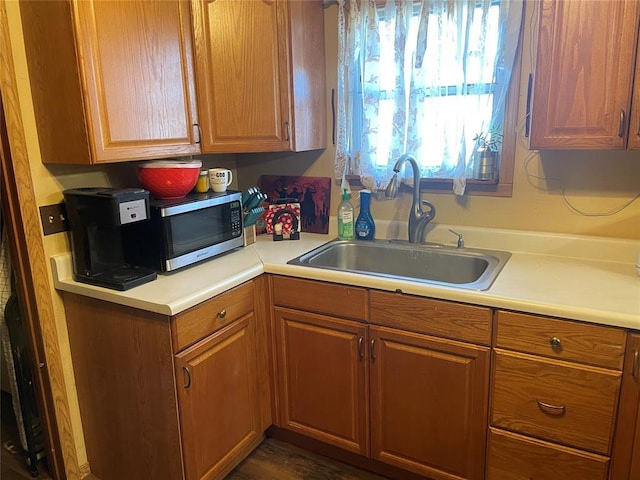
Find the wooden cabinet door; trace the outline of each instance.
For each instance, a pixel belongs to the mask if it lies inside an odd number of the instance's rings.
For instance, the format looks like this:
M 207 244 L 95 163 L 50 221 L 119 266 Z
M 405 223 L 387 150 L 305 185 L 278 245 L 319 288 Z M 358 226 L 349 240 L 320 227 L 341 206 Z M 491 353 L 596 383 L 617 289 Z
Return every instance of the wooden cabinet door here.
M 123 2 L 81 1 L 75 3 L 79 20 L 78 45 L 80 50 L 86 85 L 89 131 L 92 137 L 94 163 L 195 154 L 201 150 L 194 137 L 196 116 L 191 44 L 189 9 L 186 1 L 141 0 Z
M 636 480 L 640 478 L 640 333 L 635 333 L 628 336 L 622 382 L 619 411 L 616 431 L 613 444 L 611 480 Z
M 326 147 L 326 123 L 324 37 L 323 9 L 320 1 L 277 0 L 192 0 L 196 69 L 196 79 L 203 151 L 211 153 L 230 153 L 280 151 L 302 151 Z
M 359 454 L 368 455 L 368 415 L 367 362 L 365 357 L 366 341 L 366 326 L 360 323 L 278 307 L 275 310 L 281 422 L 280 426 Z
M 41 154 L 43 163 L 88 164 L 190 155 L 201 152 L 196 135 L 197 125 L 189 5 L 184 0 L 136 0 L 116 2 L 82 0 L 34 1 L 20 3 L 31 88 Z
M 640 3 L 636 0 L 612 1 L 579 1 L 545 0 L 539 4 L 540 13 L 531 115 L 530 149 L 625 149 L 627 130 L 629 120 L 635 51 L 640 12 Z
M 290 148 L 285 122 L 291 121 L 288 117 L 288 78 L 290 73 L 284 61 L 281 69 L 280 54 L 286 52 L 286 37 L 279 23 L 279 2 L 259 0 L 194 0 L 192 4 L 195 47 L 197 91 L 202 133 L 202 149 L 207 152 L 237 152 L 284 151 Z
M 176 375 L 178 383 L 178 396 L 186 479 L 193 480 L 221 478 L 237 464 L 248 450 L 256 446 L 262 440 L 262 431 L 259 426 L 260 412 L 258 393 L 257 363 L 255 329 L 255 318 L 252 312 L 175 356 Z
M 380 327 L 370 327 L 370 364 L 371 425 L 372 437 L 371 454 L 373 458 L 434 479 L 484 479 L 488 398 L 490 348 Z
M 291 72 L 289 80 L 291 101 L 290 110 L 290 138 L 292 151 L 302 151 L 327 148 L 327 115 L 324 34 L 324 2 L 316 0 L 280 0 L 287 10 L 286 14 L 288 30 L 288 49 L 285 53 L 289 59 Z
M 633 96 L 632 99 L 630 124 L 628 136 L 628 149 L 635 150 L 640 149 L 640 48 L 637 49 L 636 65 Z M 640 37 L 638 41 L 640 42 Z
M 638 411 L 636 415 L 635 426 L 635 434 L 633 442 L 633 447 L 632 452 L 630 469 L 629 474 L 629 480 L 640 478 L 640 411 Z M 640 404 L 640 399 L 638 401 Z

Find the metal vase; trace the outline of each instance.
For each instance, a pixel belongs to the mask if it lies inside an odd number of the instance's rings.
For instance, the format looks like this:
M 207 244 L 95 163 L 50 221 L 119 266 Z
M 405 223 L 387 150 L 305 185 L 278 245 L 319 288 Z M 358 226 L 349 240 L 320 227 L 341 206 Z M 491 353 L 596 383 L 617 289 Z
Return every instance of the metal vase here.
M 481 180 L 494 180 L 497 178 L 498 168 L 498 152 L 486 150 L 478 150 L 476 158 L 477 160 L 476 175 L 476 179 Z

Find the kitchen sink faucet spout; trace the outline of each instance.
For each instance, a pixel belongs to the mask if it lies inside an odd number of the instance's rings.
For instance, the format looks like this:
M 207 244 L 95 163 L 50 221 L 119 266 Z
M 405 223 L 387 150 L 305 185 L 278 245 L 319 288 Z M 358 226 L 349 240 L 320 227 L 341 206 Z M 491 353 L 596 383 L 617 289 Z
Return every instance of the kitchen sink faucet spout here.
M 435 217 L 436 211 L 435 207 L 429 202 L 424 200 L 420 201 L 420 169 L 414 157 L 408 154 L 403 154 L 397 161 L 393 169 L 395 172 L 385 191 L 385 195 L 387 199 L 393 199 L 396 197 L 399 185 L 398 174 L 405 163 L 411 164 L 413 175 L 413 199 L 408 222 L 408 234 L 410 243 L 419 243 L 423 242 L 425 229 L 429 222 Z M 428 212 L 423 211 L 422 205 L 428 206 L 429 210 Z

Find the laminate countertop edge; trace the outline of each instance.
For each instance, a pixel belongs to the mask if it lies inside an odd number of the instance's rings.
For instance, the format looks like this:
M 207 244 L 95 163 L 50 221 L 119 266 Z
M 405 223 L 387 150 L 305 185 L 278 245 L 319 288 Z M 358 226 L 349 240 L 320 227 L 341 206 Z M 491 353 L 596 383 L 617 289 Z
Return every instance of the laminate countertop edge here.
M 55 289 L 61 290 L 167 315 L 177 314 L 264 273 L 270 273 L 391 291 L 401 291 L 408 294 L 607 325 L 640 330 L 640 277 L 636 276 L 634 261 L 623 262 L 608 258 L 604 260 L 585 256 L 579 258 L 538 252 L 511 251 L 512 255 L 489 290 L 479 291 L 415 282 L 386 279 L 381 277 L 290 265 L 288 261 L 331 240 L 328 235 L 303 233 L 300 240 L 273 242 L 269 236 L 259 236 L 256 243 L 169 275 L 159 275 L 157 280 L 124 292 L 84 284 L 73 281 L 71 254 L 65 253 L 51 257 Z M 631 251 L 637 246 L 635 241 L 619 243 Z
M 70 253 L 59 254 L 51 257 L 52 270 L 55 289 L 170 316 L 175 315 L 260 275 L 264 272 L 263 265 L 255 250 L 249 247 L 236 250 L 171 274 L 159 274 L 156 280 L 125 291 L 118 291 L 73 281 L 72 258 Z

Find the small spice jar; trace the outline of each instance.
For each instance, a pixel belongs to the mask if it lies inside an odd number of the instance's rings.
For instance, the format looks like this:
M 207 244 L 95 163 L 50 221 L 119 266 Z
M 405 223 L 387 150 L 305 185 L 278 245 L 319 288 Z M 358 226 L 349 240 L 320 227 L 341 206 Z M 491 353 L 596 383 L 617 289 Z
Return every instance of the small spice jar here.
M 204 170 L 200 171 L 198 179 L 196 185 L 196 191 L 200 193 L 204 193 L 208 192 L 209 188 L 209 181 L 208 172 L 207 170 Z

